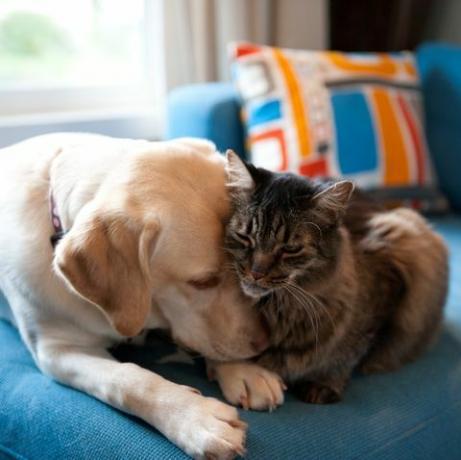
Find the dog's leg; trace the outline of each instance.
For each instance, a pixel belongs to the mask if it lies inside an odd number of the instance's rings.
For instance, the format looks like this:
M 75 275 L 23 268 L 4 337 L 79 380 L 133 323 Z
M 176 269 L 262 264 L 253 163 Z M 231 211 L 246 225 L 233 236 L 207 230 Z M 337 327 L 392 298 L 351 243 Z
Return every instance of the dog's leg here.
M 195 389 L 173 383 L 149 371 L 131 363 L 119 363 L 105 350 L 95 348 L 77 347 L 71 344 L 53 341 L 43 337 L 37 342 L 36 353 L 37 361 L 42 370 L 62 383 L 87 393 L 116 408 L 141 418 L 156 428 L 188 454 L 196 458 L 210 458 L 229 459 L 244 453 L 246 424 L 240 421 L 236 409 L 215 399 L 202 396 Z
M 208 375 L 211 380 L 217 380 L 224 395 L 227 401 L 234 405 L 239 405 L 246 409 L 259 410 L 272 410 L 283 404 L 285 386 L 281 378 L 275 373 L 266 369 L 258 364 L 247 361 L 241 361 L 225 363 L 220 363 L 208 361 L 207 366 Z

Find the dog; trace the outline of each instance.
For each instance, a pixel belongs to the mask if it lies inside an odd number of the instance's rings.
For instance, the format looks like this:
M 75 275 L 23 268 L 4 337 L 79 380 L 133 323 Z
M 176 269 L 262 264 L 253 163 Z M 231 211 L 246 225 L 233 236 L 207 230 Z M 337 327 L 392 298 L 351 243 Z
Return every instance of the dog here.
M 231 458 L 244 452 L 246 425 L 239 418 L 236 409 L 220 401 L 202 396 L 197 390 L 171 382 L 132 363 L 118 363 L 106 349 L 146 329 L 167 328 L 176 342 L 218 362 L 250 358 L 263 351 L 268 345 L 267 333 L 250 300 L 243 295 L 233 274 L 227 270 L 222 240 L 224 223 L 230 211 L 226 187 L 225 160 L 208 141 L 192 139 L 158 142 L 111 138 L 97 135 L 64 133 L 39 136 L 0 150 L 0 287 L 11 307 L 11 318 L 41 371 L 64 384 L 84 392 L 116 408 L 145 420 L 192 457 Z

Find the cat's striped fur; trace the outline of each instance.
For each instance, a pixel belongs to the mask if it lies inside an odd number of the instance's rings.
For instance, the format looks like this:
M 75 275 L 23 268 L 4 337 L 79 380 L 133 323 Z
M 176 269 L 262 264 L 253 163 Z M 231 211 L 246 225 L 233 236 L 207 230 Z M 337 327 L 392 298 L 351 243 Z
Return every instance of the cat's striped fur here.
M 370 202 L 348 182 L 314 181 L 289 174 L 274 173 L 243 163 L 235 154 L 229 153 L 229 183 L 235 211 L 227 227 L 226 246 L 233 259 L 244 291 L 257 299 L 271 330 L 271 347 L 258 359 L 259 363 L 281 375 L 306 402 L 320 403 L 333 402 L 340 398 L 353 370 L 359 367 L 364 372 L 379 372 L 392 370 L 417 357 L 435 338 L 439 329 L 447 290 L 447 250 L 442 240 L 416 212 L 401 208 L 391 211 L 383 211 Z

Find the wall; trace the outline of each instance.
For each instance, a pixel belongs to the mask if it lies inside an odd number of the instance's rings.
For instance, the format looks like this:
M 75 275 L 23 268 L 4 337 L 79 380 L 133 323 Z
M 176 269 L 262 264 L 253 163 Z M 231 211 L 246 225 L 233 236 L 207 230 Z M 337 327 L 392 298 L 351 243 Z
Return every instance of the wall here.
M 423 35 L 424 40 L 435 40 L 449 42 L 459 45 L 461 45 L 461 0 L 434 0 L 431 10 L 431 13 Z

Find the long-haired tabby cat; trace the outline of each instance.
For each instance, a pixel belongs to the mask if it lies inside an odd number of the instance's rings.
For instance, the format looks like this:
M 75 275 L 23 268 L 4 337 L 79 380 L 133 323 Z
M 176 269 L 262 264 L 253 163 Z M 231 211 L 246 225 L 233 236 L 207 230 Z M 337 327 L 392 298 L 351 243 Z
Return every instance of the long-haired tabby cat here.
M 380 211 L 366 201 L 350 182 L 314 181 L 290 174 L 270 172 L 245 163 L 232 152 L 228 152 L 228 176 L 234 212 L 227 226 L 226 247 L 231 256 L 245 293 L 258 299 L 258 306 L 264 314 L 271 332 L 271 346 L 258 360 L 258 364 L 280 375 L 303 401 L 314 403 L 328 403 L 338 401 L 354 369 L 358 368 L 365 373 L 391 371 L 414 359 L 433 342 L 439 329 L 447 290 L 447 250 L 442 240 L 416 212 L 402 208 L 391 211 Z

